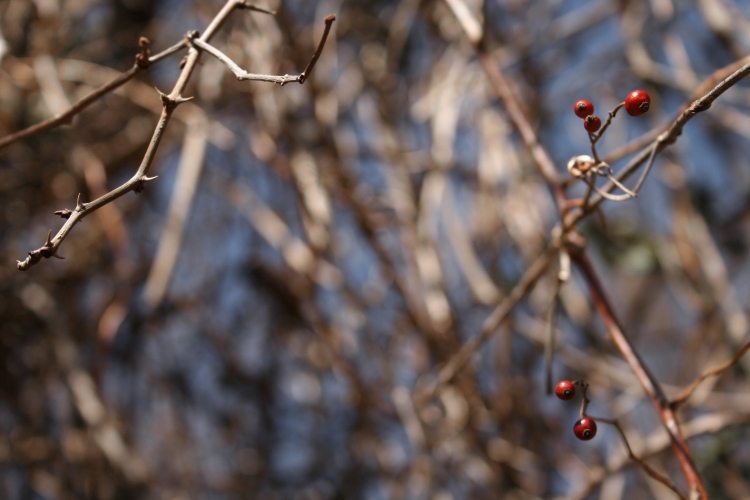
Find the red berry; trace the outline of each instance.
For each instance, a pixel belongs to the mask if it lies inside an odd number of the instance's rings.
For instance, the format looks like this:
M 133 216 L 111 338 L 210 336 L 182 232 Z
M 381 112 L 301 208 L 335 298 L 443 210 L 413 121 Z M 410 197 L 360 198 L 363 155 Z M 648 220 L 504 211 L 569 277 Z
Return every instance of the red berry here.
M 567 380 L 563 380 L 558 383 L 555 389 L 555 393 L 558 398 L 562 400 L 571 400 L 575 395 L 575 387 L 573 383 Z
M 594 105 L 590 101 L 586 100 L 580 100 L 575 103 L 574 107 L 574 111 L 577 116 L 581 118 L 585 118 L 590 115 L 594 113 Z
M 599 130 L 601 126 L 601 122 L 600 118 L 594 115 L 588 115 L 584 120 L 584 127 L 589 133 L 593 133 Z
M 581 419 L 576 422 L 573 429 L 575 434 L 577 438 L 581 440 L 586 441 L 590 440 L 594 438 L 597 432 L 597 423 L 592 419 L 587 417 Z
M 650 96 L 646 91 L 640 90 L 633 90 L 628 96 L 625 101 L 625 108 L 628 114 L 632 116 L 639 116 L 648 111 L 650 106 Z

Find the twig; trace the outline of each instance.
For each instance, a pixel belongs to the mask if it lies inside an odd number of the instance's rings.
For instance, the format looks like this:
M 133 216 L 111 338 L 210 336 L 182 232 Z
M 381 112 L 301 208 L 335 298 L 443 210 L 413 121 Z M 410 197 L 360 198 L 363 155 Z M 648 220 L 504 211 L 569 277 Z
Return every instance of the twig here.
M 649 157 L 647 165 L 633 190 L 633 192 L 637 194 L 648 175 L 652 167 L 657 153 L 658 147 L 658 143 L 654 143 L 652 147 L 651 153 Z M 617 179 L 613 179 L 614 182 Z
M 546 390 L 547 394 L 552 394 L 553 390 L 553 361 L 555 349 L 555 315 L 557 307 L 559 293 L 563 282 L 567 280 L 567 275 L 563 268 L 563 262 L 567 261 L 568 272 L 570 262 L 567 252 L 562 251 L 559 253 L 561 263 L 560 270 L 555 280 L 555 285 L 551 302 L 548 312 L 545 324 L 546 332 L 545 338 Z M 565 272 L 565 278 L 562 277 Z
M 639 464 L 646 472 L 650 476 L 668 487 L 678 495 L 680 499 L 687 500 L 685 496 L 679 491 L 674 483 L 667 477 L 656 470 L 641 458 L 634 454 L 622 427 L 617 419 L 610 419 L 593 416 L 587 414 L 587 409 L 590 402 L 587 392 L 589 385 L 583 381 L 579 381 L 578 384 L 581 388 L 582 396 L 582 400 L 580 412 L 580 418 L 588 417 L 597 422 L 602 422 L 616 427 L 626 447 L 630 459 Z
M 750 63 L 746 63 L 723 80 L 702 97 L 692 103 L 676 118 L 674 122 L 649 145 L 643 149 L 623 168 L 619 171 L 616 177 L 618 181 L 622 182 L 632 175 L 645 161 L 652 163 L 656 154 L 675 142 L 686 124 L 699 113 L 708 110 L 716 99 L 750 73 Z M 575 224 L 588 214 L 590 210 L 599 205 L 606 198 L 600 194 L 589 203 L 587 211 L 574 214 L 566 224 L 566 227 Z M 615 187 L 614 181 L 610 183 L 601 190 L 608 192 L 612 191 Z M 638 188 L 643 182 L 639 181 Z
M 731 425 L 744 424 L 750 419 L 750 415 L 736 414 L 728 414 L 724 411 L 712 414 L 703 415 L 685 423 L 683 429 L 685 438 L 689 439 L 705 433 L 715 433 Z M 594 488 L 608 477 L 621 471 L 631 464 L 630 457 L 624 457 L 605 469 L 599 469 L 594 471 L 588 482 L 581 490 L 566 498 L 566 500 L 583 500 L 590 497 L 591 492 Z M 655 455 L 665 450 L 670 444 L 668 436 L 657 431 L 647 438 L 645 447 L 641 452 L 642 459 Z
M 79 100 L 66 110 L 48 119 L 0 139 L 0 150 L 12 143 L 51 129 L 64 124 L 69 124 L 75 116 L 79 114 L 95 101 L 126 83 L 139 74 L 147 70 L 150 66 L 187 46 L 184 40 L 151 57 L 149 50 L 150 42 L 144 36 L 138 41 L 142 51 L 136 56 L 134 65 L 131 69 L 123 73 L 108 83 L 96 89 Z
M 608 424 L 614 426 L 619 433 L 626 448 L 629 458 L 642 467 L 647 474 L 670 489 L 682 500 L 687 500 L 687 499 L 671 480 L 666 476 L 655 469 L 643 459 L 633 452 L 625 433 L 617 419 L 609 419 L 597 417 L 592 417 L 595 421 Z
M 147 175 L 167 125 L 176 107 L 193 98 L 184 98 L 182 94 L 201 54 L 195 47 L 191 47 L 181 72 L 172 92 L 168 95 L 158 91 L 162 104 L 162 112 L 144 157 L 135 175 L 127 182 L 103 196 L 89 203 L 82 203 L 79 195 L 76 208 L 71 211 L 64 211 L 67 221 L 53 239 L 49 234 L 44 246 L 29 252 L 25 261 L 17 261 L 17 269 L 25 271 L 37 264 L 42 258 L 57 257 L 57 249 L 75 224 L 97 209 L 117 199 L 131 191 L 139 192 L 144 189 L 144 184 L 156 178 Z M 211 22 L 200 39 L 191 40 L 195 42 L 199 40 L 207 43 L 236 8 L 250 8 L 243 0 L 228 0 Z M 148 64 L 148 41 L 142 37 L 141 42 L 142 51 L 136 59 L 136 66 L 130 71 L 135 71 L 141 65 Z M 110 90 L 122 84 L 123 74 L 116 79 L 117 85 L 111 83 L 104 87 Z M 330 15 L 326 22 L 333 22 Z
M 581 250 L 571 254 L 588 285 L 592 299 L 601 316 L 607 330 L 613 342 L 633 372 L 651 401 L 670 437 L 671 444 L 688 484 L 690 491 L 699 494 L 700 498 L 707 499 L 707 493 L 695 465 L 687 443 L 682 435 L 676 415 L 667 400 L 661 387 L 656 379 L 648 370 L 624 333 L 592 265 L 585 251 Z
M 677 409 L 682 404 L 690 397 L 699 384 L 707 378 L 711 376 L 720 374 L 738 362 L 741 358 L 750 348 L 750 340 L 746 342 L 732 358 L 723 363 L 705 371 L 693 382 L 676 397 L 670 404 L 673 409 Z
M 189 32 L 186 38 L 189 43 L 209 53 L 223 63 L 236 75 L 237 79 L 241 81 L 246 80 L 267 82 L 280 84 L 281 86 L 295 82 L 304 83 L 312 71 L 323 49 L 332 25 L 336 18 L 336 15 L 330 15 L 325 18 L 325 29 L 317 48 L 306 68 L 300 75 L 295 76 L 291 76 L 287 74 L 282 76 L 254 74 L 246 71 L 225 54 L 202 39 L 196 38 L 197 32 Z
M 143 300 L 149 310 L 153 310 L 160 304 L 165 295 L 178 257 L 181 249 L 184 231 L 203 168 L 208 136 L 208 120 L 204 113 L 196 112 L 187 121 L 187 130 L 185 134 L 179 165 L 166 220 L 143 292 Z
M 624 102 L 619 104 L 611 111 L 609 111 L 608 116 L 599 133 L 589 134 L 591 145 L 592 155 L 598 164 L 602 161 L 598 158 L 598 155 L 596 148 L 596 143 L 598 142 L 610 125 L 620 108 L 624 107 Z

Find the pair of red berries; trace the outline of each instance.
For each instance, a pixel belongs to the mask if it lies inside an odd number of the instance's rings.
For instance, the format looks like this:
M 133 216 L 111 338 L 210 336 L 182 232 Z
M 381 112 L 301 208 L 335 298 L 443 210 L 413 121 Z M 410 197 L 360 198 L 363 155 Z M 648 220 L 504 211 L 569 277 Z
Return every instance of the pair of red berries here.
M 584 99 L 576 102 L 574 106 L 574 111 L 576 115 L 584 120 L 584 127 L 589 133 L 593 133 L 599 130 L 601 126 L 601 122 L 600 118 L 594 115 L 594 105 L 589 101 Z M 646 91 L 640 90 L 633 90 L 627 97 L 623 104 L 628 114 L 632 116 L 639 116 L 648 111 L 650 106 L 650 96 Z
M 573 429 L 574 433 L 578 439 L 586 441 L 593 439 L 596 435 L 597 431 L 597 425 L 595 421 L 587 416 L 578 420 L 575 424 Z M 555 389 L 555 393 L 558 398 L 566 401 L 570 400 L 574 397 L 576 392 L 574 383 L 567 380 L 563 380 L 558 383 Z

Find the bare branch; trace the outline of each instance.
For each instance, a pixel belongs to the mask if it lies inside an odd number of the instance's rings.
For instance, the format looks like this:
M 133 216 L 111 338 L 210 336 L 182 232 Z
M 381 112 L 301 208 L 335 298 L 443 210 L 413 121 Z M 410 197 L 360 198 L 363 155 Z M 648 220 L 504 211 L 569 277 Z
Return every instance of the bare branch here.
M 336 18 L 334 14 L 325 18 L 325 29 L 317 48 L 306 68 L 300 75 L 292 76 L 287 74 L 282 76 L 254 74 L 246 71 L 225 54 L 215 47 L 196 37 L 196 32 L 191 32 L 187 34 L 186 39 L 189 43 L 207 52 L 224 64 L 234 73 L 238 80 L 260 81 L 279 84 L 282 86 L 289 83 L 298 82 L 302 84 L 308 78 L 318 59 L 323 49 L 332 25 Z
M 746 63 L 724 79 L 704 95 L 689 105 L 684 110 L 667 129 L 656 137 L 651 144 L 642 149 L 627 165 L 618 172 L 616 178 L 620 183 L 628 178 L 645 162 L 649 162 L 646 169 L 646 176 L 656 155 L 670 145 L 674 143 L 681 134 L 684 127 L 690 120 L 698 114 L 709 109 L 716 99 L 750 73 L 750 63 Z M 588 206 L 589 210 L 576 213 L 570 220 L 566 222 L 566 226 L 575 224 L 588 214 L 590 210 L 598 206 L 606 198 L 599 192 Z M 617 186 L 612 181 L 601 190 L 609 193 Z M 639 181 L 636 193 L 643 181 Z
M 626 336 L 605 293 L 602 285 L 586 253 L 582 249 L 570 255 L 581 271 L 588 285 L 592 299 L 598 311 L 613 342 L 635 375 L 656 409 L 663 424 L 670 437 L 671 444 L 691 491 L 700 494 L 702 499 L 708 498 L 705 488 L 696 467 L 687 443 L 682 435 L 678 421 L 674 411 L 670 406 L 659 383 L 644 364 Z
M 30 269 L 43 258 L 49 258 L 55 255 L 60 245 L 75 224 L 92 212 L 131 191 L 138 193 L 144 189 L 144 184 L 156 178 L 147 175 L 167 125 L 174 111 L 178 105 L 192 99 L 181 96 L 200 57 L 200 51 L 191 46 L 179 77 L 171 93 L 167 95 L 158 90 L 163 109 L 144 157 L 135 175 L 128 181 L 114 190 L 87 204 L 82 204 L 79 197 L 76 209 L 58 211 L 57 215 L 68 219 L 53 239 L 49 237 L 43 246 L 30 252 L 24 261 L 17 261 L 17 269 L 24 271 Z M 48 121 L 6 138 L 5 142 L 0 141 L 0 148 L 15 140 L 52 127 L 69 118 L 103 95 L 126 82 L 150 64 L 148 39 L 141 38 L 140 45 L 142 50 L 136 59 L 136 63 L 132 69 L 89 95 L 77 103 L 67 112 L 59 116 L 53 121 Z M 183 43 L 208 46 L 208 42 L 229 16 L 236 8 L 253 8 L 241 0 L 228 0 L 211 22 L 202 36 L 196 39 L 198 32 L 190 32 Z M 326 29 L 319 48 L 321 50 L 335 16 L 328 16 L 326 20 Z M 179 49 L 180 43 L 164 52 L 171 53 Z M 310 69 L 319 55 L 318 51 L 308 67 Z
M 136 60 L 132 68 L 111 81 L 88 94 L 75 103 L 68 109 L 48 119 L 0 139 L 0 150 L 12 143 L 51 129 L 64 124 L 69 124 L 75 116 L 79 114 L 94 102 L 123 85 L 139 74 L 147 70 L 152 65 L 187 46 L 184 40 L 160 53 L 154 56 L 150 56 L 148 39 L 142 36 L 139 42 L 142 51 L 136 56 Z
M 738 362 L 742 357 L 750 348 L 750 340 L 743 345 L 733 357 L 725 362 L 705 371 L 693 382 L 676 397 L 670 404 L 672 408 L 676 409 L 688 399 L 701 382 L 711 376 L 720 374 Z

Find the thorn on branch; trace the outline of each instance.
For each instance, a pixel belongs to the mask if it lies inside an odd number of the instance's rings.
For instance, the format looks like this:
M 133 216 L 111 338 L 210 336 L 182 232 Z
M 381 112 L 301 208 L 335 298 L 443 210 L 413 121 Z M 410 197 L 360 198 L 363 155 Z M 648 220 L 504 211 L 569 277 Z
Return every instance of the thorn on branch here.
M 143 175 L 140 179 L 139 177 L 137 184 L 134 186 L 133 191 L 137 194 L 139 194 L 144 191 L 145 187 L 145 183 L 155 180 L 158 176 L 149 177 L 145 175 Z
M 49 258 L 55 255 L 54 247 L 53 246 L 51 234 L 52 232 L 50 229 L 45 243 L 38 251 L 40 252 L 41 256 L 45 258 Z
M 26 271 L 38 263 L 43 258 L 47 258 L 54 257 L 60 259 L 65 259 L 57 254 L 53 244 L 51 235 L 52 231 L 50 229 L 44 245 L 38 249 L 28 252 L 28 257 L 23 261 L 17 261 L 17 270 Z
M 86 204 L 81 201 L 81 193 L 79 193 L 77 198 L 76 207 L 76 211 L 79 212 L 85 210 L 86 206 Z

